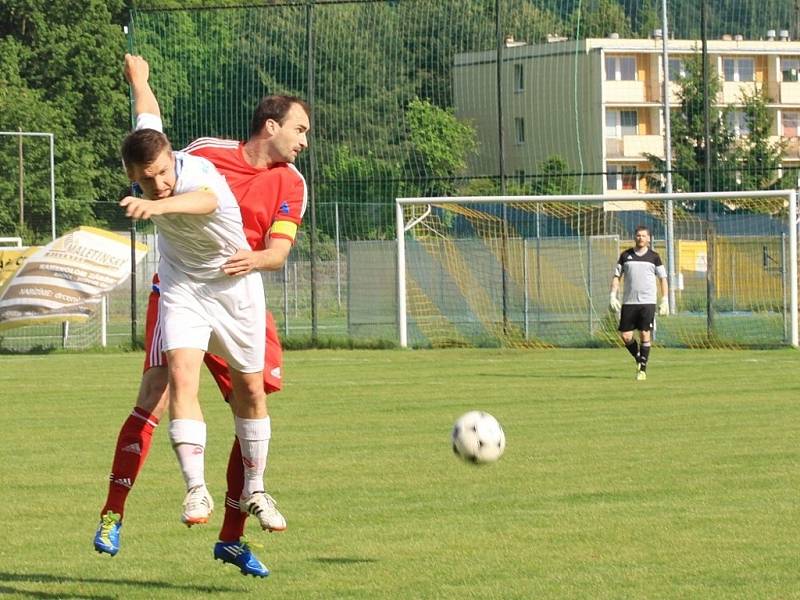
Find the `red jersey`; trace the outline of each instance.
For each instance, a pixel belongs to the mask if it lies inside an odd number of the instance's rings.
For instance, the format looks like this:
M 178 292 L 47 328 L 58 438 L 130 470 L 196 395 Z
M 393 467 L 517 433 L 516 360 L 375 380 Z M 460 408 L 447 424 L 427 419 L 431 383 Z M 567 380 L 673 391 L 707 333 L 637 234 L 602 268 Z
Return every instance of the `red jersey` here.
M 307 190 L 305 180 L 297 168 L 289 163 L 280 163 L 267 167 L 254 167 L 245 160 L 243 142 L 206 137 L 197 139 L 183 150 L 188 153 L 209 159 L 225 178 L 239 204 L 247 240 L 253 250 L 264 250 L 267 238 L 284 238 L 294 242 L 307 206 Z

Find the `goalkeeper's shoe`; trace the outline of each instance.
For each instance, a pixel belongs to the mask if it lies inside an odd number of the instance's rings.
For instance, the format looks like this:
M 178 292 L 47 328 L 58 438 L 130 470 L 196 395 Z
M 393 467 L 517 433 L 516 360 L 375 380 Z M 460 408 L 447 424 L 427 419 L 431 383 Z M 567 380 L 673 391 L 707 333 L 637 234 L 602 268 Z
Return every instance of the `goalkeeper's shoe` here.
M 636 380 L 639 381 L 643 381 L 647 379 L 646 370 L 642 368 L 641 362 L 637 367 Z
M 252 552 L 249 545 L 243 537 L 239 542 L 217 542 L 214 547 L 214 558 L 238 567 L 243 575 L 252 575 L 255 577 L 266 577 L 271 573 L 268 569 Z
M 105 553 L 114 556 L 118 553 L 120 545 L 119 537 L 122 524 L 120 514 L 108 511 L 101 519 L 94 537 L 94 548 L 99 553 Z
M 281 513 L 277 510 L 277 505 L 274 498 L 262 491 L 252 493 L 248 498 L 241 498 L 239 502 L 240 511 L 254 516 L 259 520 L 262 530 L 273 531 L 283 531 L 288 527 L 285 519 Z
M 183 511 L 181 517 L 181 521 L 189 527 L 196 524 L 202 524 L 207 523 L 214 509 L 214 503 L 205 485 L 201 485 L 193 487 L 188 490 L 183 503 Z

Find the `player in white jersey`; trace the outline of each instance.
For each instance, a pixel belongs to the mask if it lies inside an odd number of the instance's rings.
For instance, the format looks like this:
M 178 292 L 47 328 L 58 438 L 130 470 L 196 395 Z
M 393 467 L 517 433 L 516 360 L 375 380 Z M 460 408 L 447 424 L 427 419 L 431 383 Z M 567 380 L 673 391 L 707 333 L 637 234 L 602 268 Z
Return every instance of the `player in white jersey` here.
M 656 281 L 660 282 L 662 296 L 658 308 L 658 313 L 663 316 L 669 313 L 667 273 L 659 255 L 649 247 L 651 236 L 647 227 L 640 225 L 635 229 L 635 246 L 624 251 L 619 257 L 611 283 L 610 296 L 610 308 L 620 313 L 619 332 L 624 344 L 637 363 L 636 380 L 645 380 L 651 347 L 651 333 L 654 328 L 657 299 L 657 290 Z M 617 297 L 621 278 L 624 280 L 624 292 L 622 302 Z M 633 336 L 633 330 L 639 330 L 640 340 L 638 345 Z
M 140 94 L 134 89 L 137 129 L 126 137 L 122 145 L 122 155 L 128 176 L 141 190 L 143 198 L 127 196 L 120 203 L 129 218 L 153 220 L 159 226 L 158 241 L 161 258 L 158 269 L 161 281 L 160 313 L 163 348 L 168 355 L 170 438 L 181 466 L 187 489 L 181 520 L 189 526 L 207 522 L 214 506 L 205 483 L 204 466 L 206 427 L 198 399 L 200 372 L 206 350 L 223 357 L 228 363 L 234 392 L 239 400 L 234 416 L 237 435 L 251 457 L 251 468 L 245 472 L 245 494 L 263 488 L 263 477 L 270 434 L 266 417 L 263 382 L 265 314 L 264 290 L 260 274 L 254 271 L 243 275 L 228 276 L 223 269 L 227 259 L 241 249 L 250 249 L 244 234 L 239 207 L 225 180 L 208 160 L 172 150 L 168 140 L 161 131 L 157 104 L 151 94 Z

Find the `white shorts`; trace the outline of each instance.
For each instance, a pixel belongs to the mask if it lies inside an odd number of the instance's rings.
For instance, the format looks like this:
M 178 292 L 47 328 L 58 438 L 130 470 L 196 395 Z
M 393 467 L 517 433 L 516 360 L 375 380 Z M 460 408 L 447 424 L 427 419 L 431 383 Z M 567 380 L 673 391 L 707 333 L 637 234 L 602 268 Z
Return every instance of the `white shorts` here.
M 162 266 L 159 271 L 161 281 L 160 314 L 164 351 L 182 348 L 195 348 L 210 352 L 224 358 L 232 368 L 246 374 L 263 371 L 265 350 L 264 336 L 266 315 L 264 291 L 261 276 L 258 272 L 209 281 L 190 280 L 180 273 L 177 278 Z

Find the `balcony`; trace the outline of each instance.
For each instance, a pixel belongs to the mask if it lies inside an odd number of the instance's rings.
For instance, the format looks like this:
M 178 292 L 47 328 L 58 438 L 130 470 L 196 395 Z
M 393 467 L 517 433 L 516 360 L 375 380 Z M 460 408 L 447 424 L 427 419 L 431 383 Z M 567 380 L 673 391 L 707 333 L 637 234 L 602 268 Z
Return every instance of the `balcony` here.
M 744 95 L 751 96 L 755 94 L 756 90 L 756 82 L 722 82 L 722 97 L 721 102 L 724 104 L 741 104 Z
M 644 82 L 640 81 L 604 81 L 604 99 L 605 103 L 643 103 L 647 101 Z
M 621 158 L 644 158 L 646 154 L 654 155 L 660 158 L 664 158 L 664 140 L 662 136 L 658 135 L 626 135 L 621 138 L 606 138 L 606 155 L 608 159 Z
M 780 94 L 779 101 L 783 104 L 800 104 L 800 82 L 787 82 L 785 81 L 780 83 Z

